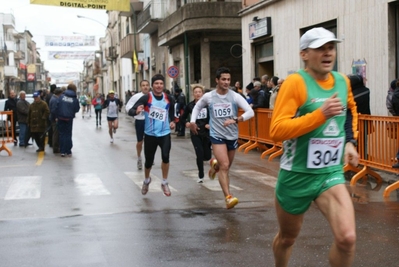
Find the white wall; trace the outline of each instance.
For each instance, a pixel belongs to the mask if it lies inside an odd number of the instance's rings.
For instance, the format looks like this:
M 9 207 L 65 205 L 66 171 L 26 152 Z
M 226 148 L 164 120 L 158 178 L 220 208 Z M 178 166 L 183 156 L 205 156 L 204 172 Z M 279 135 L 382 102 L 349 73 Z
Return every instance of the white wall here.
M 255 76 L 252 44 L 253 40 L 249 40 L 248 26 L 254 16 L 261 18 L 271 17 L 272 23 L 272 33 L 274 45 L 274 74 L 284 78 L 289 71 L 298 70 L 301 65 L 299 54 L 299 47 L 300 29 L 328 21 L 337 20 L 337 37 L 345 40 L 338 47 L 338 71 L 347 74 L 352 72 L 351 66 L 353 60 L 363 59 L 367 61 L 367 86 L 371 91 L 370 103 L 372 115 L 386 115 L 385 100 L 386 94 L 390 81 L 395 78 L 393 71 L 389 67 L 395 59 L 389 56 L 388 45 L 389 34 L 388 29 L 388 2 L 393 2 L 386 0 L 336 0 L 332 1 L 308 0 L 283 0 L 250 13 L 244 13 L 242 20 L 242 43 L 245 50 L 243 57 L 243 84 L 248 83 Z

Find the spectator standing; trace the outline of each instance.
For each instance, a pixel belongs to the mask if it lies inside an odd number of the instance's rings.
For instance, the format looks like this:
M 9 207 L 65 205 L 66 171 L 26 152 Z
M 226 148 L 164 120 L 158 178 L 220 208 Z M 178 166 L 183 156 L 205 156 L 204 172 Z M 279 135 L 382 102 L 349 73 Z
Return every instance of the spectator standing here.
M 26 99 L 26 95 L 25 91 L 21 91 L 19 95 L 19 99 L 17 103 L 17 112 L 19 128 L 19 146 L 22 147 L 26 147 L 31 144 L 28 143 L 29 138 L 28 121 L 29 108 L 30 104 Z
M 348 75 L 351 84 L 353 96 L 356 103 L 358 113 L 370 115 L 371 114 L 370 107 L 370 89 L 365 86 L 363 77 L 361 75 L 355 74 L 357 75 Z
M 257 81 L 256 81 L 253 83 L 254 87 L 250 93 L 253 100 L 253 102 L 249 105 L 253 108 L 251 109 L 264 108 L 265 108 L 265 93 L 262 89 L 261 91 L 261 82 Z
M 56 84 L 52 84 L 51 86 L 50 84 L 50 93 L 46 94 L 45 97 L 45 101 L 49 107 L 50 109 L 50 101 L 57 87 Z M 48 143 L 50 147 L 52 147 L 53 143 L 52 136 L 53 138 L 53 131 L 52 127 L 50 127 L 52 124 L 50 120 L 51 115 L 50 117 L 49 115 L 48 127 L 49 126 L 47 134 L 48 134 Z
M 176 117 L 178 117 L 179 118 L 176 126 L 177 134 L 177 136 L 185 136 L 185 122 L 180 120 L 180 117 L 183 115 L 184 109 L 186 105 L 186 100 L 185 96 L 180 88 L 176 88 L 175 91 L 174 95 L 175 99 L 175 107 Z
M 13 115 L 13 121 L 11 121 L 11 116 L 8 116 L 8 120 L 12 123 L 13 127 L 13 133 L 14 143 L 15 147 L 17 145 L 16 128 L 16 122 L 18 121 L 17 112 L 17 103 L 18 99 L 17 98 L 14 90 L 11 90 L 8 98 L 5 102 L 4 111 L 12 111 Z
M 75 117 L 75 113 L 79 112 L 80 108 L 76 93 L 77 89 L 75 84 L 72 83 L 68 85 L 66 90 L 58 99 L 55 113 L 56 115 L 58 125 L 59 137 L 60 152 L 62 157 L 66 156 L 71 157 L 73 144 L 72 140 L 73 120 Z
M 35 152 L 45 152 L 44 136 L 47 124 L 48 118 L 50 113 L 49 108 L 45 101 L 40 98 L 40 92 L 36 91 L 33 95 L 34 101 L 29 107 L 28 120 L 30 132 L 32 137 L 35 141 L 38 148 Z
M 278 82 L 279 78 L 275 76 L 274 76 L 270 79 L 269 83 L 272 88 L 270 91 L 270 100 L 269 107 L 270 109 L 274 109 L 274 105 L 277 97 L 278 92 L 280 87 L 279 88 Z
M 392 105 L 392 98 L 395 88 L 396 90 L 396 85 L 397 79 L 396 79 L 392 81 L 391 80 L 390 86 L 387 93 L 386 102 L 386 106 L 388 110 L 388 115 L 390 116 L 394 116 L 396 115 Z
M 50 119 L 52 131 L 52 145 L 53 153 L 55 154 L 60 153 L 59 137 L 58 124 L 57 114 L 56 113 L 58 100 L 62 93 L 63 93 L 62 89 L 58 88 L 56 88 L 53 92 L 52 96 L 49 103 L 50 113 Z

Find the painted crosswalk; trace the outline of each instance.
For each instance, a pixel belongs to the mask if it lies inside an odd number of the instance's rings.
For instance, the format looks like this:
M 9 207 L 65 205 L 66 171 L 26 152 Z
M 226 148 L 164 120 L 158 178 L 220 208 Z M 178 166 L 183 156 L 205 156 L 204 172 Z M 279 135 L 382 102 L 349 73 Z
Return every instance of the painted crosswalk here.
M 22 176 L 20 177 L 9 177 L 11 183 L 4 198 L 5 200 L 22 199 L 36 199 L 40 198 L 41 192 L 41 176 Z
M 0 181 L 0 199 L 9 200 L 38 199 L 42 197 L 42 190 L 43 176 L 17 176 L 15 177 L 3 177 Z M 75 176 L 72 181 L 71 188 L 66 189 L 73 191 L 77 194 L 87 197 L 94 196 L 104 196 L 112 194 L 98 174 L 94 173 L 82 173 Z M 276 181 L 276 177 L 255 171 L 247 170 L 234 170 L 230 171 L 230 176 L 236 176 L 250 179 L 271 187 L 275 187 Z M 143 179 L 143 172 L 124 172 L 124 176 L 134 183 L 139 190 L 141 190 Z M 221 191 L 218 179 L 212 180 L 206 177 L 204 183 L 199 184 L 210 191 Z M 161 188 L 162 178 L 152 174 L 152 181 L 150 187 L 149 192 L 162 192 Z M 182 176 L 189 178 L 196 183 L 198 176 L 198 170 L 187 170 L 181 172 Z M 230 188 L 232 190 L 244 190 L 244 189 L 234 184 L 235 179 L 231 179 Z M 170 185 L 169 185 L 171 192 L 176 192 L 179 190 Z
M 124 172 L 127 177 L 128 177 L 141 189 L 143 182 L 144 177 L 142 172 Z M 151 174 L 151 183 L 149 187 L 149 192 L 160 192 L 162 191 L 161 186 L 162 182 L 161 178 L 160 178 L 153 174 Z M 169 186 L 171 192 L 176 192 L 177 190 L 170 185 Z
M 205 178 L 203 183 L 201 185 L 206 188 L 212 191 L 221 191 L 221 188 L 218 179 L 210 180 L 212 179 L 206 178 Z M 189 171 L 184 171 L 182 172 L 184 176 L 188 177 L 196 181 L 198 178 L 198 170 L 187 170 Z M 239 187 L 234 185 L 235 184 L 230 183 L 230 189 L 233 190 L 243 190 L 243 189 Z
M 87 173 L 85 174 L 79 174 L 75 179 L 74 177 L 74 182 L 76 187 L 81 193 L 83 196 L 100 195 L 109 195 L 110 193 L 106 188 L 101 180 L 96 174 L 91 173 Z

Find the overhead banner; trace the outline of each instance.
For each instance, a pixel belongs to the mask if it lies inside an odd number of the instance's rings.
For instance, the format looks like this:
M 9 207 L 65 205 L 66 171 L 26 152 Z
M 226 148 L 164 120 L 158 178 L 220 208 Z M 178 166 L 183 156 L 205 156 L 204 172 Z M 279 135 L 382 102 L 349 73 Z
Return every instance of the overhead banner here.
M 53 81 L 58 84 L 67 84 L 72 82 L 79 81 L 79 72 L 51 72 L 49 75 Z
M 123 11 L 130 12 L 130 0 L 67 0 L 63 1 L 57 0 L 30 0 L 30 4 L 47 5 L 65 7 L 80 8 L 91 9 L 110 10 L 119 11 Z
M 45 36 L 45 46 L 59 46 L 68 47 L 87 46 L 95 46 L 95 36 Z
M 91 56 L 94 60 L 94 51 L 49 51 L 48 54 L 48 60 L 82 60 L 89 59 Z

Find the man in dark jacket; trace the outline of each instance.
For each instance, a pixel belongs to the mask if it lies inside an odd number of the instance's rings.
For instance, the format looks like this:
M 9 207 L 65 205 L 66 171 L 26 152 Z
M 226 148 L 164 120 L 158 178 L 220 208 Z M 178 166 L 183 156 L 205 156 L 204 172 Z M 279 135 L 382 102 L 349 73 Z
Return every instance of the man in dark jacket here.
M 185 96 L 182 92 L 182 89 L 178 88 L 176 88 L 174 93 L 175 103 L 175 111 L 179 118 L 180 117 L 183 115 L 184 109 L 186 105 L 186 100 Z M 185 124 L 184 120 L 183 122 L 179 120 L 176 126 L 177 134 L 177 136 L 185 136 Z
M 251 109 L 264 108 L 265 108 L 265 101 L 266 103 L 265 97 L 265 93 L 262 89 L 261 91 L 261 82 L 257 81 L 254 82 L 254 87 L 251 91 L 250 93 L 252 98 L 253 98 L 253 103 L 249 105 L 253 108 Z
M 49 109 L 46 103 L 40 97 L 40 93 L 36 91 L 33 95 L 35 101 L 29 106 L 28 121 L 30 130 L 32 138 L 34 139 L 38 147 L 37 152 L 44 152 L 44 137 L 43 135 L 46 129 L 46 126 L 49 115 Z
M 60 153 L 59 140 L 59 133 L 57 123 L 56 111 L 58 100 L 58 99 L 62 93 L 62 89 L 58 88 L 57 87 L 53 93 L 52 92 L 52 97 L 49 102 L 50 114 L 50 118 L 49 120 L 51 124 L 52 132 L 52 144 L 53 152 L 54 154 L 59 153 Z M 49 131 L 49 135 L 50 137 L 50 133 Z
M 58 87 L 54 84 L 53 84 L 51 85 L 50 86 L 50 93 L 46 94 L 45 97 L 45 101 L 49 107 L 50 109 L 50 101 L 53 95 L 55 90 Z M 53 136 L 53 131 L 51 126 L 48 130 L 48 143 L 51 148 L 53 144 L 52 138 Z M 52 125 L 51 124 L 50 119 L 48 122 L 48 126 Z
M 12 111 L 13 113 L 13 121 L 11 122 L 13 126 L 13 131 L 14 145 L 17 145 L 16 132 L 16 123 L 18 119 L 17 116 L 17 103 L 18 99 L 16 97 L 14 90 L 11 90 L 9 94 L 8 100 L 6 100 L 5 104 L 4 111 Z M 11 121 L 11 117 L 9 117 L 8 120 Z
M 75 114 L 80 111 L 80 107 L 79 102 L 76 96 L 76 85 L 72 84 L 67 85 L 67 90 L 58 98 L 57 105 L 55 109 L 55 113 L 58 121 L 60 151 L 62 157 L 69 156 L 71 158 L 72 154 L 71 150 L 73 145 L 72 140 L 72 133 L 73 119 L 75 118 Z
M 362 114 L 366 114 L 370 115 L 371 114 L 370 107 L 370 92 L 369 88 L 366 87 L 364 83 L 363 78 L 361 75 L 348 75 L 351 84 L 353 96 L 357 106 L 357 112 Z
M 17 113 L 19 128 L 19 146 L 22 147 L 26 147 L 31 144 L 27 143 L 30 137 L 28 126 L 28 118 L 30 103 L 25 99 L 26 95 L 25 91 L 21 91 L 19 95 L 19 99 L 17 103 Z

